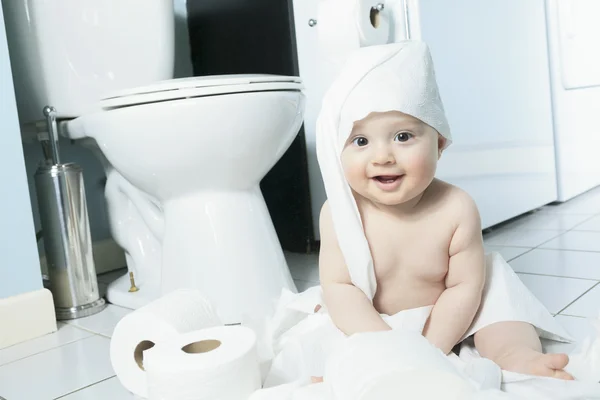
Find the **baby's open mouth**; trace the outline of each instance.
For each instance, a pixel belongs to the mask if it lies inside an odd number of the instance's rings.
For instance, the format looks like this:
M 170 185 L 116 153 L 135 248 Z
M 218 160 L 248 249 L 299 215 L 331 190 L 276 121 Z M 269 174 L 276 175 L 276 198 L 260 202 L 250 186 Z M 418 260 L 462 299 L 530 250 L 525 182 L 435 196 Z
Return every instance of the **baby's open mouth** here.
M 386 184 L 393 183 L 401 177 L 400 175 L 385 175 L 383 176 L 377 176 L 372 179 L 374 179 L 382 183 L 388 183 Z

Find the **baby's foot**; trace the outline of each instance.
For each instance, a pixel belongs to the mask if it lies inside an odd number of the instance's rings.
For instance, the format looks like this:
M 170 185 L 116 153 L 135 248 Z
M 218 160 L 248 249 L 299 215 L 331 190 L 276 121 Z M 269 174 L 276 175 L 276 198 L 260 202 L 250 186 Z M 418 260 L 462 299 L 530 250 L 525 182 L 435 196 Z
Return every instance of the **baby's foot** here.
M 570 380 L 574 379 L 570 374 L 564 371 L 564 369 L 570 360 L 566 354 L 544 354 L 529 348 L 520 348 L 508 353 L 494 361 L 504 370 L 530 375 L 538 376 L 551 377 L 559 379 Z

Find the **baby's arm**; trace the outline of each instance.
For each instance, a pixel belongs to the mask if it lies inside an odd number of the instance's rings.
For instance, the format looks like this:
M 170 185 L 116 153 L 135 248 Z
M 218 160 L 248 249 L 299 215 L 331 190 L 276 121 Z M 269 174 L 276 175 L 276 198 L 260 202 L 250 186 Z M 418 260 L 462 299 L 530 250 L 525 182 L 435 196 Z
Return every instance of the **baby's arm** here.
M 480 216 L 474 201 L 464 192 L 459 192 L 458 198 L 454 199 L 459 222 L 450 244 L 449 253 L 449 268 L 446 278 L 446 288 L 435 304 L 424 330 L 424 335 L 433 344 L 448 354 L 466 332 L 473 320 L 480 305 L 485 278 L 485 259 L 482 240 Z
M 326 202 L 321 210 L 320 221 L 320 229 L 321 243 L 319 259 L 319 269 L 321 286 L 323 291 L 324 300 L 333 321 L 338 328 L 347 335 L 360 332 L 382 331 L 391 329 L 384 321 L 364 293 L 358 288 L 353 285 L 334 231 L 333 223 L 328 203 Z

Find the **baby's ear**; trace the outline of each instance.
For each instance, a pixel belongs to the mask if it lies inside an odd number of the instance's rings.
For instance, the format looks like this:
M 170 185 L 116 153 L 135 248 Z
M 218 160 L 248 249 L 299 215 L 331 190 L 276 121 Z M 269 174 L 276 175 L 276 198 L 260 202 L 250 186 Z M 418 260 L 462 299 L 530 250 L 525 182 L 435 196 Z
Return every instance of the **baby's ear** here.
M 442 154 L 443 150 L 445 147 L 447 140 L 445 137 L 438 133 L 438 160 L 440 159 Z

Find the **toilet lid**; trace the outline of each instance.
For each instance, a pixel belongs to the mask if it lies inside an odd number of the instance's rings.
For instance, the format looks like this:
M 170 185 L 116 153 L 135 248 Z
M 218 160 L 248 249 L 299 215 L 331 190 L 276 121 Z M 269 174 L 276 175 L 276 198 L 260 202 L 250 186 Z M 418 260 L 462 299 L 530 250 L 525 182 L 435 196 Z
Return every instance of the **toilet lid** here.
M 100 104 L 102 108 L 115 108 L 163 101 L 214 95 L 249 92 L 283 90 L 288 91 L 299 91 L 304 88 L 300 77 L 262 74 L 250 74 L 246 75 L 237 74 L 233 75 L 218 75 L 184 78 L 161 81 L 150 85 L 132 88 L 113 93 L 101 100 Z

